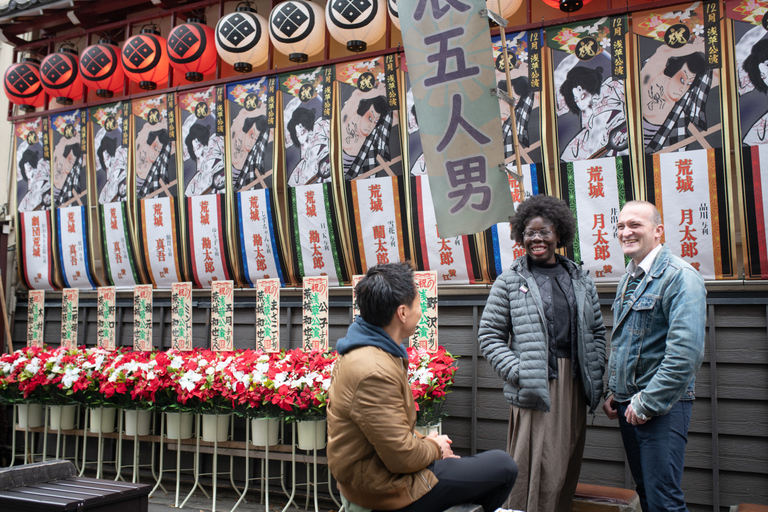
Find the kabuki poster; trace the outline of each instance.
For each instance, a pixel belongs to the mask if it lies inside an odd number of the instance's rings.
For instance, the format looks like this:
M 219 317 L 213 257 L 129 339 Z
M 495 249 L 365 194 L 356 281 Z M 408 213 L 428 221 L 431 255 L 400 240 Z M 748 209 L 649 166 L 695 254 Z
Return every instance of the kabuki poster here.
M 561 162 L 570 162 L 596 158 L 629 155 L 629 143 L 625 83 L 627 56 L 625 45 L 627 17 L 615 17 L 562 26 L 547 30 L 547 44 L 552 50 L 552 59 L 556 104 L 558 150 Z
M 183 280 L 183 271 L 178 220 L 177 201 L 178 182 L 176 156 L 176 123 L 175 100 L 173 93 L 133 101 L 132 108 L 135 154 L 135 193 L 138 218 L 137 223 L 141 232 L 141 249 L 150 279 L 156 288 L 170 288 L 173 283 Z
M 179 113 L 181 126 L 180 134 L 182 145 L 180 166 L 183 170 L 189 255 L 191 260 L 191 275 L 197 288 L 210 288 L 213 281 L 230 279 L 230 271 L 227 259 L 226 226 L 226 190 L 227 174 L 224 146 L 225 142 L 224 95 L 224 87 L 212 87 L 178 94 Z
M 96 287 L 93 272 L 93 264 L 89 239 L 92 233 L 88 216 L 87 136 L 86 111 L 76 110 L 50 116 L 51 148 L 53 176 L 53 202 L 56 209 L 57 235 L 62 276 L 64 287 L 92 289 Z
M 18 219 L 18 247 L 23 248 L 19 252 L 19 274 L 24 285 L 31 290 L 56 290 L 56 262 L 54 258 L 54 241 L 51 212 L 52 200 L 49 134 L 47 117 L 41 117 L 16 123 L 14 129 L 16 191 Z
M 285 284 L 278 231 L 279 224 L 274 191 L 274 139 L 276 119 L 277 78 L 273 76 L 227 85 L 227 91 L 230 163 L 236 204 L 236 218 L 238 229 L 239 252 L 242 266 L 241 281 L 253 288 L 258 279 L 276 278 Z
M 726 3 L 726 16 L 732 20 L 734 38 L 735 72 L 738 94 L 738 114 L 740 122 L 740 142 L 737 146 L 737 153 L 740 149 L 743 168 L 741 176 L 742 222 L 742 235 L 745 275 L 749 278 L 768 278 L 768 245 L 766 241 L 766 228 L 768 224 L 768 34 L 768 0 L 740 0 Z
M 128 171 L 131 167 L 130 150 L 130 104 L 126 102 L 90 108 L 90 117 L 92 145 L 95 152 L 94 163 L 102 243 L 106 278 L 111 285 L 119 287 L 131 287 L 140 282 L 139 272 L 135 258 L 132 230 L 128 212 Z
M 332 114 L 334 67 L 319 67 L 302 73 L 280 75 L 278 79 L 282 98 L 286 179 L 289 191 L 291 221 L 289 230 L 295 255 L 297 277 L 328 276 L 329 286 L 336 286 L 343 282 L 341 240 L 334 208 L 334 194 L 331 186 L 332 168 L 330 153 L 330 127 Z
M 364 272 L 375 264 L 405 260 L 407 239 L 404 235 L 403 222 L 407 212 L 404 191 L 403 166 L 399 134 L 399 99 L 397 77 L 397 59 L 394 54 L 369 60 L 341 64 L 336 67 L 336 87 L 338 87 L 341 150 L 349 230 L 354 241 L 351 245 L 357 271 Z

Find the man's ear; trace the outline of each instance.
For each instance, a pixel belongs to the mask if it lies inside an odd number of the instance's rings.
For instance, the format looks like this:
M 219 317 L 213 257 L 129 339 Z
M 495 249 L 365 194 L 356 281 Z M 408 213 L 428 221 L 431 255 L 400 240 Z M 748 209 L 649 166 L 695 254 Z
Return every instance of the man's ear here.
M 401 304 L 402 305 L 399 305 L 396 311 L 396 316 L 399 321 L 404 322 L 406 318 L 407 315 L 406 306 Z

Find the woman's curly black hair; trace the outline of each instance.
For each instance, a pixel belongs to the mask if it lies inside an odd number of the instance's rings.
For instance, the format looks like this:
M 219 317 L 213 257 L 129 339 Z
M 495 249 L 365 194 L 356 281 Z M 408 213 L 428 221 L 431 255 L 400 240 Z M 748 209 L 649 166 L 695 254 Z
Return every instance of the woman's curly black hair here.
M 519 204 L 514 215 L 510 217 L 511 235 L 518 243 L 523 244 L 523 234 L 527 224 L 532 218 L 541 217 L 552 223 L 559 237 L 558 247 L 569 245 L 573 241 L 576 230 L 576 224 L 575 219 L 567 203 L 555 197 L 541 194 L 543 195 L 534 195 Z

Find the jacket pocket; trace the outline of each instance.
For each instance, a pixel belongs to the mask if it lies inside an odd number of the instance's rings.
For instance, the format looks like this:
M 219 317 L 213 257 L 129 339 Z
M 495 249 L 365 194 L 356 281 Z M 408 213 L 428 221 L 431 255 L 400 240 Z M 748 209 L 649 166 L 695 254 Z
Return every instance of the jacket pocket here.
M 645 295 L 638 298 L 631 307 L 630 318 L 628 318 L 627 327 L 634 335 L 642 335 L 648 332 L 652 325 L 658 297 Z

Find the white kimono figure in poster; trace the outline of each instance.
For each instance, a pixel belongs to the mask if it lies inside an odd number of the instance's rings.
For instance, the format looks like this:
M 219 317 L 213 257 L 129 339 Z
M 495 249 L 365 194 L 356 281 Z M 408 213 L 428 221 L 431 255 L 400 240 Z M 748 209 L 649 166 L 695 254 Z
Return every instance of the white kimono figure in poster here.
M 580 130 L 568 143 L 561 156 L 562 161 L 576 161 L 599 157 L 628 154 L 628 138 L 625 111 L 625 96 L 623 83 L 609 76 L 603 81 L 604 70 L 600 67 L 594 68 L 574 65 L 579 61 L 575 56 L 568 56 L 557 69 L 560 73 L 564 67 L 572 66 L 558 90 L 563 100 L 558 102 L 558 116 L 565 112 L 562 101 L 569 111 L 580 117 Z
M 299 98 L 293 98 L 286 109 L 286 115 L 290 112 L 290 120 L 286 125 L 287 134 L 286 141 L 290 140 L 293 146 L 300 148 L 301 159 L 293 169 L 289 170 L 288 185 L 296 186 L 314 183 L 321 183 L 330 181 L 330 159 L 329 122 L 321 117 L 317 117 L 315 111 L 299 106 L 300 102 Z
M 196 162 L 196 171 L 185 190 L 185 196 L 189 197 L 213 193 L 223 193 L 226 185 L 224 154 L 224 140 L 219 134 L 210 134 L 210 128 L 206 125 L 199 122 L 189 127 L 189 131 L 185 139 L 185 149 L 191 159 Z M 189 119 L 196 119 L 191 115 Z
M 738 78 L 738 92 L 741 97 L 754 90 L 764 94 L 768 94 L 768 41 L 765 37 L 768 33 L 761 24 L 748 31 L 735 46 Z M 765 112 L 751 126 L 744 137 L 743 144 L 751 146 L 768 143 L 768 109 L 760 105 L 760 111 Z M 742 107 L 742 116 L 745 111 Z
M 107 180 L 102 187 L 98 200 L 100 204 L 125 201 L 127 193 L 127 149 L 119 145 L 115 138 L 107 135 L 104 135 L 98 144 L 97 155 L 98 162 L 105 171 Z
M 45 159 L 41 158 L 38 152 L 28 147 L 25 141 L 19 147 L 20 159 L 17 166 L 17 181 L 25 181 L 27 186 L 27 191 L 23 198 L 18 202 L 18 211 L 23 212 L 45 209 L 49 208 L 51 204 L 50 165 Z

